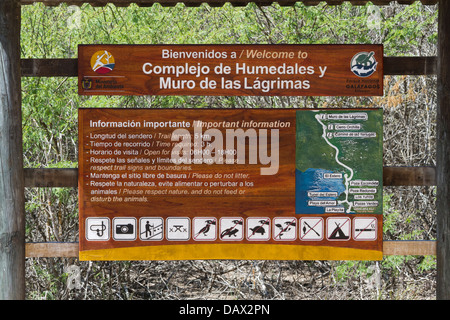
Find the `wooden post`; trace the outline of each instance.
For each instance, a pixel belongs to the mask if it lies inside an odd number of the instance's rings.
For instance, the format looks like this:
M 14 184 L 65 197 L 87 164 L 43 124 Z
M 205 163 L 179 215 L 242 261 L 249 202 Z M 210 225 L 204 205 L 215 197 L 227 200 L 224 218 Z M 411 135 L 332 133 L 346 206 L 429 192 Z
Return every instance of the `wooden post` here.
M 0 300 L 20 300 L 25 298 L 25 250 L 24 227 L 24 187 L 22 141 L 21 92 L 20 63 L 20 5 L 18 0 L 0 0 L 0 7 Z
M 442 300 L 450 300 L 450 26 L 449 22 L 450 16 L 450 1 L 446 0 L 440 0 L 439 5 L 438 28 L 438 45 L 437 90 L 437 163 L 436 169 L 437 183 L 437 299 Z

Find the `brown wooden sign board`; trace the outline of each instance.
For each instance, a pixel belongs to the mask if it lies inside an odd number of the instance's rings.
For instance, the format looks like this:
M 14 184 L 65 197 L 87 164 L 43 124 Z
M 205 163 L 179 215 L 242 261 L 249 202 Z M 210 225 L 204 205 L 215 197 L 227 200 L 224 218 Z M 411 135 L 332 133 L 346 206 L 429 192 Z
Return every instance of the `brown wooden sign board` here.
M 383 45 L 377 45 L 78 45 L 78 90 L 80 95 L 173 95 L 216 96 L 383 96 Z
M 79 170 L 80 260 L 157 260 L 212 259 L 333 260 L 382 260 L 382 109 L 344 109 L 328 110 L 296 109 L 249 109 L 243 110 L 215 109 L 79 109 Z

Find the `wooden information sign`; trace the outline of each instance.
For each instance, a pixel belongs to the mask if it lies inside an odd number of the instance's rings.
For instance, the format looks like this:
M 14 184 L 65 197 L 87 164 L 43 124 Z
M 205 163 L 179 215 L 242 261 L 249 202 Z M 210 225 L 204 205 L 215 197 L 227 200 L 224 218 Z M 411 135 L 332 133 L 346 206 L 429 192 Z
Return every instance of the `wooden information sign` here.
M 79 95 L 165 95 L 240 96 L 383 96 L 383 45 L 377 45 L 79 45 L 78 52 Z
M 382 260 L 382 109 L 376 109 L 250 109 L 240 110 L 220 109 L 79 109 L 79 174 L 80 260 L 172 260 L 195 259 L 360 260 Z

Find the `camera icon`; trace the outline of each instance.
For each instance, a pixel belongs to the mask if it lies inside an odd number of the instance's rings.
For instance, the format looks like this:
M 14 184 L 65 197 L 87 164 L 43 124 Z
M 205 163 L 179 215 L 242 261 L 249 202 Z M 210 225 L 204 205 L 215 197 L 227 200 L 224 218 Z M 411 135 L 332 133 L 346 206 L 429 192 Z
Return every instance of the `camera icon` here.
M 121 234 L 133 234 L 134 232 L 134 228 L 133 224 L 129 223 L 130 224 L 119 224 L 115 226 L 116 228 L 116 234 L 120 235 Z
M 114 218 L 113 221 L 113 239 L 116 240 L 126 240 L 131 241 L 136 240 L 137 236 L 136 229 L 136 225 L 137 223 L 136 218 Z

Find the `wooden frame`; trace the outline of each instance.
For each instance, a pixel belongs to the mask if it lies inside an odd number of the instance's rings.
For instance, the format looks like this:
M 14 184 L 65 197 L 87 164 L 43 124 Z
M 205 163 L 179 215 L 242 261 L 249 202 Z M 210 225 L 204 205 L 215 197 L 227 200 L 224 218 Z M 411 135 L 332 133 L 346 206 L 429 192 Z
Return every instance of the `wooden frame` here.
M 78 76 L 78 59 L 21 59 L 22 73 L 22 77 L 74 77 Z M 383 186 L 436 186 L 436 167 L 391 167 L 383 168 Z M 36 169 L 26 168 L 24 172 L 25 178 L 25 187 L 71 187 L 76 188 L 78 184 L 78 169 L 74 168 L 68 169 Z M 436 74 L 437 68 L 437 57 L 384 57 L 384 75 L 432 75 Z M 436 255 L 436 248 L 434 240 L 425 242 L 418 241 L 416 246 L 413 242 L 393 241 L 389 241 L 386 246 L 387 250 L 386 255 L 394 254 L 399 255 L 420 255 L 424 254 L 431 255 Z M 67 244 L 61 243 L 54 243 L 47 247 L 43 244 L 35 245 L 31 244 L 27 244 L 27 256 L 39 256 L 39 252 L 43 252 L 46 255 L 50 255 L 53 249 L 57 255 L 61 252 L 73 252 L 65 250 Z M 72 256 L 77 256 L 79 252 L 72 254 Z M 47 248 L 45 251 L 40 248 Z M 434 243 L 432 246 L 428 243 Z
M 383 168 L 383 186 L 436 186 L 436 167 L 396 167 L 388 166 Z M 22 59 L 21 64 L 23 77 L 76 77 L 78 73 L 78 64 L 77 59 Z M 68 169 L 34 169 L 28 168 L 24 170 L 25 180 L 25 187 L 78 187 L 78 169 L 74 168 Z M 384 75 L 435 75 L 437 68 L 437 57 L 384 57 Z M 385 255 L 436 255 L 436 241 L 386 241 L 385 250 Z M 78 256 L 78 251 L 74 251 L 72 247 L 79 244 L 53 243 L 48 245 L 44 244 L 31 244 L 27 245 L 27 256 L 34 257 L 51 256 L 53 251 L 56 256 L 68 254 L 73 257 Z
M 23 77 L 78 77 L 78 59 L 22 59 L 21 64 Z M 383 169 L 383 186 L 436 186 L 436 167 L 394 167 L 390 166 Z M 78 169 L 74 168 L 68 169 L 36 169 L 26 168 L 24 172 L 25 178 L 25 187 L 71 187 L 76 188 L 78 184 Z M 435 75 L 437 68 L 437 57 L 384 57 L 384 75 Z M 435 241 L 416 242 L 388 241 L 386 245 L 386 255 L 436 255 Z M 36 257 L 43 253 L 45 257 L 51 254 L 53 249 L 56 256 L 63 251 L 64 255 L 70 253 L 74 257 L 79 255 L 72 250 L 67 250 L 66 243 L 54 243 L 48 246 L 44 244 L 27 244 L 27 256 Z

